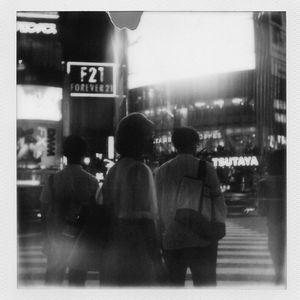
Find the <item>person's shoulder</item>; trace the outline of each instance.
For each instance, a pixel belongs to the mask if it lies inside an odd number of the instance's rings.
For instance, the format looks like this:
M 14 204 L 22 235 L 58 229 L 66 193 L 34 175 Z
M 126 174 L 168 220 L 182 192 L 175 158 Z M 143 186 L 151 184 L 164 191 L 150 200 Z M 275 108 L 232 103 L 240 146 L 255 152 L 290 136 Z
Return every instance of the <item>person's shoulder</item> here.
M 159 167 L 158 171 L 161 171 L 167 169 L 171 166 L 173 166 L 176 162 L 176 158 L 176 157 L 169 160 L 164 163 Z
M 130 168 L 133 170 L 134 170 L 139 173 L 144 174 L 152 174 L 150 167 L 144 163 L 140 161 L 135 161 L 131 164 Z
M 95 176 L 83 169 L 81 169 L 83 176 L 84 176 L 89 179 L 89 180 L 98 184 L 98 181 Z
M 205 160 L 199 160 L 202 161 L 205 163 L 206 168 L 210 169 L 211 170 L 215 170 L 215 168 L 212 162 Z

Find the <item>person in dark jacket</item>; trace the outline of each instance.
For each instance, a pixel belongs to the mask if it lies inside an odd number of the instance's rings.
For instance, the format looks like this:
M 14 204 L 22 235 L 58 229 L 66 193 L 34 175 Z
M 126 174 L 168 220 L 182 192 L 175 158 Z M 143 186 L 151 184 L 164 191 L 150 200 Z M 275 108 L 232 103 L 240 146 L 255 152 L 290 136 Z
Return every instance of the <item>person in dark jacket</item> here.
M 268 173 L 260 183 L 259 186 L 261 196 L 265 199 L 265 209 L 267 218 L 268 234 L 268 242 L 269 248 L 275 271 L 274 283 L 279 284 L 284 284 L 285 280 L 286 268 L 286 149 L 279 149 L 272 152 L 269 157 L 267 165 L 267 173 Z
M 63 145 L 63 153 L 67 158 L 68 162 L 66 167 L 62 170 L 56 173 L 47 183 L 42 191 L 41 199 L 46 225 L 46 244 L 45 251 L 47 255 L 47 269 L 45 279 L 47 285 L 59 285 L 63 283 L 66 273 L 67 267 L 69 270 L 68 275 L 69 285 L 84 285 L 88 269 L 85 255 L 88 253 L 82 250 L 87 246 L 80 241 L 87 241 L 83 237 L 87 234 L 86 229 L 86 225 L 89 209 L 95 200 L 95 195 L 98 187 L 98 183 L 97 179 L 82 168 L 81 163 L 87 149 L 87 143 L 81 136 L 68 136 Z M 76 223 L 79 216 L 81 224 Z

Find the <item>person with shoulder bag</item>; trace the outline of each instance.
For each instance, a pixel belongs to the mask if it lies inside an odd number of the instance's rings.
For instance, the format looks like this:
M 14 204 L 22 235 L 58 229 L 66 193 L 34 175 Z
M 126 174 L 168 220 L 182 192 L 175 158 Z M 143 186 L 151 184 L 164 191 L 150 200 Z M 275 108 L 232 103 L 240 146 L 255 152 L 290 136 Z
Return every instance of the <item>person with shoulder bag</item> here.
M 197 159 L 195 156 L 199 137 L 197 131 L 192 128 L 186 127 L 175 129 L 172 136 L 172 141 L 178 153 L 176 157 L 162 165 L 159 169 L 156 176 L 156 182 L 159 212 L 161 221 L 162 240 L 164 257 L 169 271 L 171 284 L 175 286 L 184 286 L 188 266 L 192 273 L 193 282 L 195 286 L 212 286 L 216 285 L 216 268 L 218 241 L 225 236 L 225 219 L 227 214 L 227 210 L 220 186 L 216 171 L 211 163 Z
M 45 277 L 45 281 L 47 285 L 62 285 L 68 268 L 68 280 L 70 285 L 80 286 L 84 285 L 88 270 L 89 234 L 89 230 L 88 222 L 90 218 L 91 208 L 95 200 L 95 196 L 98 186 L 98 182 L 96 178 L 81 168 L 81 162 L 87 150 L 87 143 L 81 136 L 68 136 L 63 145 L 63 154 L 67 157 L 68 163 L 64 169 L 49 177 L 48 181 L 42 190 L 41 197 L 43 219 L 45 220 L 45 247 L 44 251 L 47 256 L 47 267 Z

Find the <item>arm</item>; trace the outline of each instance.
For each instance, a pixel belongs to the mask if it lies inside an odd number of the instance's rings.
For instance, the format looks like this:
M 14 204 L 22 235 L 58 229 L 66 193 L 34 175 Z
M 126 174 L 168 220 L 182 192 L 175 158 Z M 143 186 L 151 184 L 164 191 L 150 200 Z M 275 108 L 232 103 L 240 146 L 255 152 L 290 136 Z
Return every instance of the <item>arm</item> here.
M 130 177 L 134 186 L 133 187 L 133 195 L 134 203 L 132 203 L 141 213 L 141 215 L 137 215 L 137 222 L 143 233 L 144 241 L 150 257 L 153 259 L 159 258 L 160 252 L 157 225 L 158 218 L 157 199 L 155 185 L 153 176 L 151 171 L 146 165 L 142 164 L 137 164 L 130 172 Z

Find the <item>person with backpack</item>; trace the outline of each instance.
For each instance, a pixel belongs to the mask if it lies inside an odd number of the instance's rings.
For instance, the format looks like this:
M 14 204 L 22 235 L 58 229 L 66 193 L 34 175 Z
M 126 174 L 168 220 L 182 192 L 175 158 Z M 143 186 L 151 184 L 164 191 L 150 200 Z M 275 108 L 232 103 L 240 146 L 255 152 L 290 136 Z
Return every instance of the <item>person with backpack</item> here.
M 85 284 L 88 268 L 87 256 L 88 238 L 89 230 L 87 225 L 89 217 L 90 209 L 94 205 L 96 192 L 99 185 L 97 179 L 82 168 L 81 163 L 87 150 L 87 142 L 80 136 L 71 135 L 65 139 L 63 146 L 63 153 L 67 160 L 67 166 L 62 170 L 50 176 L 42 191 L 40 199 L 42 206 L 42 214 L 45 221 L 45 247 L 44 251 L 47 256 L 47 268 L 45 278 L 46 285 L 62 285 L 68 268 L 68 280 L 70 285 L 81 286 Z

